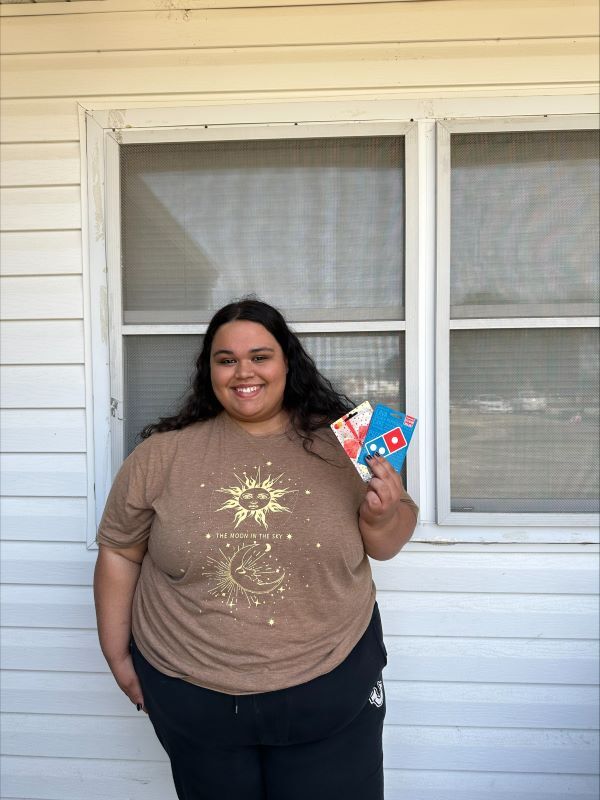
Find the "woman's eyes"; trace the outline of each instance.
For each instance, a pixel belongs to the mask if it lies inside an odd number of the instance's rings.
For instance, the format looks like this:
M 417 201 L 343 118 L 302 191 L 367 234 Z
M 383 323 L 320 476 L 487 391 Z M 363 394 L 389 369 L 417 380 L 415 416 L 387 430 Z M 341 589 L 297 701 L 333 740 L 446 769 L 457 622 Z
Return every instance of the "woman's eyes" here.
M 236 363 L 236 360 L 231 358 L 221 359 L 218 363 L 222 365 L 231 365 Z M 251 359 L 256 362 L 260 362 L 268 360 L 269 356 L 265 355 L 256 355 Z

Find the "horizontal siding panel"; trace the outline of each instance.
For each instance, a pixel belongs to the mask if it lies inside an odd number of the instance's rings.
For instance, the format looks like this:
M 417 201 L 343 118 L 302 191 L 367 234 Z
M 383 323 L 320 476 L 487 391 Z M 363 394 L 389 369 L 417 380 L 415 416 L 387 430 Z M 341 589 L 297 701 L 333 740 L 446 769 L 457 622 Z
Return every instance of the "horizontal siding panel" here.
M 600 786 L 597 776 L 591 775 L 531 774 L 508 772 L 474 772 L 434 770 L 394 770 L 390 769 L 385 771 L 386 800 L 597 800 Z
M 533 555 L 518 552 L 510 553 L 488 552 L 471 553 L 455 552 L 450 549 L 444 552 L 419 552 L 404 550 L 394 559 L 384 562 L 372 562 L 375 583 L 379 591 L 446 591 L 516 593 L 514 592 L 553 594 L 557 592 L 579 594 L 597 593 L 599 589 L 599 578 L 596 559 L 586 552 L 574 553 L 537 553 Z
M 131 759 L 155 761 L 164 759 L 164 751 L 155 736 L 150 721 L 141 711 L 135 718 L 102 718 L 93 716 L 83 717 L 7 714 L 3 715 L 3 750 L 6 755 L 54 756 L 59 757 L 66 754 L 78 758 L 96 758 L 100 753 L 104 759 Z
M 596 639 L 597 635 L 597 603 L 594 597 L 558 596 L 554 597 L 477 595 L 423 594 L 414 593 L 393 597 L 389 595 L 379 600 L 384 617 L 384 628 L 388 635 L 472 636 L 489 636 L 490 632 L 499 637 L 532 638 Z M 34 627 L 94 627 L 91 591 L 88 587 L 26 586 L 12 586 L 4 609 L 4 624 L 19 627 L 30 624 Z
M 82 318 L 83 312 L 82 278 L 78 275 L 70 276 L 1 277 L 0 282 L 2 315 L 5 320 L 16 319 L 49 319 Z
M 0 585 L 3 609 L 2 625 L 10 627 L 57 628 L 80 628 L 95 629 L 95 617 L 91 587 L 68 587 L 46 586 L 37 587 Z
M 69 585 L 84 585 L 91 586 L 97 550 L 88 550 L 83 543 L 69 544 L 30 542 L 32 543 L 6 542 L 2 549 L 3 556 L 1 568 L 3 581 L 10 583 Z
M 24 409 L 14 410 L 5 409 L 0 412 L 0 444 L 3 452 L 86 452 L 85 412 L 81 409 L 59 410 Z
M 520 638 L 597 638 L 598 628 L 598 606 L 594 596 L 556 596 L 442 593 L 407 593 L 379 592 L 378 600 L 384 622 L 384 630 L 390 635 L 461 636 L 465 637 L 490 636 Z
M 11 628 L 6 627 L 0 630 L 0 640 L 4 668 L 16 670 L 37 670 L 67 672 L 97 672 L 109 674 L 107 665 L 100 650 L 96 630 L 86 630 Z
M 3 209 L 2 220 L 2 231 L 12 231 L 58 229 L 79 229 L 81 224 L 80 197 L 80 187 L 7 188 L 0 190 L 0 200 Z
M 164 10 L 164 0 L 86 0 L 84 8 L 78 2 L 64 9 L 62 2 L 54 2 L 52 8 L 52 14 L 59 15 L 71 15 L 79 13 L 107 13 L 120 12 L 124 10 L 138 11 L 147 10 Z M 264 7 L 283 6 L 294 6 L 298 0 L 239 0 L 233 2 L 224 2 L 220 0 L 169 0 L 171 9 L 199 9 L 256 6 Z M 42 16 L 49 13 L 47 7 L 34 5 L 5 4 L 0 6 L 0 17 L 29 16 Z M 322 5 L 323 0 L 304 0 L 305 6 Z M 330 0 L 330 4 L 348 4 L 349 0 Z M 378 3 L 382 0 L 357 0 L 361 3 Z M 412 0 L 400 0 L 407 3 Z M 41 0 L 46 3 L 50 0 Z M 448 0 L 439 0 L 443 2 Z
M 598 687 L 495 684 L 476 684 L 456 682 L 437 683 L 386 680 L 387 713 L 386 724 L 426 726 L 449 726 L 493 728 L 531 728 L 596 730 L 597 725 L 597 711 L 599 699 Z M 15 709 L 25 712 L 34 708 Z
M 493 763 L 495 771 L 554 773 L 559 763 L 563 774 L 576 773 L 593 774 L 598 737 L 594 733 L 585 731 L 499 730 L 477 728 L 471 729 L 386 726 L 383 734 L 387 768 L 430 769 L 432 764 L 443 770 L 487 770 Z M 75 758 L 92 758 L 101 753 L 105 759 L 157 760 L 163 757 L 163 752 L 154 734 L 149 720 L 143 716 L 111 718 L 5 714 L 4 719 L 3 747 L 6 755 L 58 757 L 66 753 Z
M 386 724 L 425 726 L 454 726 L 467 727 L 575 729 L 594 730 L 597 723 L 598 689 L 590 687 L 523 686 L 488 684 L 397 682 L 385 680 L 387 703 Z M 133 717 L 138 712 L 117 686 L 111 674 L 77 674 L 53 672 L 17 672 L 4 670 L 2 684 L 2 708 L 6 713 L 91 715 Z
M 16 672 L 5 670 L 2 674 L 2 708 L 5 713 L 62 714 L 77 716 L 87 715 L 135 717 L 138 713 L 132 703 L 118 687 L 112 674 L 69 674 L 54 672 Z
M 139 763 L 119 760 L 60 758 L 31 758 L 5 757 L 2 761 L 2 785 L 7 797 L 32 797 L 36 800 L 120 800 L 177 800 L 169 766 L 165 755 L 161 761 Z M 32 775 L 43 776 L 40 780 L 32 781 Z
M 70 141 L 75 142 L 79 140 L 79 127 L 78 108 L 76 99 L 62 100 L 4 100 L 0 102 L 0 142 L 5 143 L 40 142 Z
M 442 681 L 452 677 L 460 681 L 487 682 L 543 683 L 596 685 L 598 681 L 598 642 L 562 639 L 514 638 L 492 638 L 496 632 L 490 628 L 489 638 L 402 636 L 384 635 L 388 654 L 388 665 L 384 674 L 388 679 Z
M 85 498 L 29 497 L 4 497 L 0 506 L 1 519 L 0 530 L 3 540 L 67 541 L 86 542 L 87 501 Z
M 66 408 L 85 407 L 84 379 L 84 366 L 67 365 L 37 366 L 17 366 L 7 365 L 0 368 L 2 399 L 1 405 L 6 408 L 45 408 L 49 407 Z
M 577 684 L 596 685 L 598 672 L 598 643 L 594 641 L 518 639 L 446 639 L 442 637 L 401 637 L 385 636 L 389 659 L 384 675 L 385 680 L 444 681 L 451 677 L 462 682 L 467 677 L 470 682 L 493 682 Z M 8 628 L 3 631 L 2 645 L 3 661 L 6 669 L 25 670 L 50 670 L 62 672 L 92 671 L 97 672 L 107 671 L 107 667 L 99 650 L 96 632 L 91 630 L 35 630 Z
M 47 231 L 5 232 L 0 235 L 0 246 L 2 254 L 2 273 L 6 275 L 24 275 L 82 273 L 82 251 L 80 230 L 74 231 Z
M 1 764 L 5 796 L 38 800 L 81 800 L 82 796 L 89 800 L 176 800 L 168 762 L 144 762 L 142 766 L 135 762 L 89 759 L 56 758 L 24 758 L 8 756 L 2 759 Z M 487 773 L 434 770 L 430 771 L 398 770 L 387 769 L 385 773 L 386 799 L 393 800 L 500 800 L 598 800 L 598 780 L 596 776 L 551 774 Z M 40 775 L 44 778 L 32 785 L 31 775 Z
M 1 62 L 5 98 L 52 97 L 101 94 L 191 92 L 222 92 L 243 91 L 328 90 L 451 86 L 553 84 L 595 81 L 597 56 L 595 41 L 572 38 L 552 40 L 528 40 L 524 42 L 463 42 L 444 44 L 416 43 L 412 44 L 290 48 L 253 48 L 241 50 L 121 52 L 47 55 L 3 56 Z
M 232 9 L 189 9 L 98 14 L 94 16 L 72 15 L 57 25 L 52 15 L 33 20 L 16 17 L 5 19 L 2 26 L 1 49 L 4 54 L 85 52 L 83 51 L 243 47 L 362 43 L 523 38 L 549 38 L 566 36 L 585 36 L 598 29 L 597 7 L 593 2 L 578 3 L 578 14 L 573 14 L 572 4 L 561 0 L 532 0 L 518 4 L 510 0 L 497 0 L 492 5 L 470 0 L 456 0 L 449 3 L 437 3 L 434 14 L 426 3 L 394 3 L 312 7 Z
M 1 454 L 0 461 L 3 475 L 2 492 L 9 496 L 85 496 L 87 491 L 86 458 L 84 454 L 68 454 L 64 453 L 43 455 L 27 453 L 29 454 Z
M 35 144 L 3 144 L 0 148 L 1 186 L 36 186 L 62 184 L 78 184 L 80 179 L 80 162 L 79 145 L 75 143 Z
M 81 364 L 84 360 L 84 336 L 83 321 L 75 320 L 9 321 L 0 323 L 0 363 L 8 365 L 47 364 Z
M 391 725 L 384 728 L 384 747 L 386 767 L 394 769 L 430 770 L 434 764 L 436 770 L 466 770 L 504 772 L 555 773 L 558 765 L 562 774 L 578 773 L 594 774 L 597 767 L 598 735 L 591 731 L 516 729 L 509 730 L 501 729 L 409 726 L 405 727 Z

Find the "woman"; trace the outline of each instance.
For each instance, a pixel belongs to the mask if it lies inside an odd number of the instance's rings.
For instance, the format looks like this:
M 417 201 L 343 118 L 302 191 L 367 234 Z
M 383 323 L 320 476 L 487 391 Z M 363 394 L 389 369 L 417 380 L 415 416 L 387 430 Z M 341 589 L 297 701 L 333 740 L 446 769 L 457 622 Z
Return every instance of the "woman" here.
M 333 390 L 275 308 L 256 300 L 243 300 L 220 309 L 208 325 L 190 397 L 179 414 L 144 429 L 144 440 L 125 461 L 113 485 L 98 532 L 99 554 L 94 578 L 100 645 L 118 684 L 136 706 L 147 711 L 159 739 L 169 756 L 178 797 L 183 800 L 324 800 L 379 800 L 383 797 L 382 732 L 385 704 L 381 672 L 387 659 L 367 554 L 376 559 L 391 559 L 412 536 L 418 511 L 391 466 L 377 456 L 371 459 L 372 480 L 365 486 L 327 426 L 350 408 L 348 399 Z

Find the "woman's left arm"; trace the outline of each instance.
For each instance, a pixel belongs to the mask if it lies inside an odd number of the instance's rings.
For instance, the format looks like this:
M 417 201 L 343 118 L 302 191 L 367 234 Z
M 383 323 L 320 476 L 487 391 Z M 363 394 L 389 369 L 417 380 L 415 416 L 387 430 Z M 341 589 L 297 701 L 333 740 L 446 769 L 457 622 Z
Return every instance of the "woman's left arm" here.
M 400 476 L 387 461 L 379 456 L 374 456 L 368 460 L 373 476 L 370 481 L 366 495 L 359 509 L 359 527 L 367 554 L 377 560 L 386 560 L 394 557 L 411 538 L 417 523 L 416 515 L 410 503 L 406 501 L 407 495 Z

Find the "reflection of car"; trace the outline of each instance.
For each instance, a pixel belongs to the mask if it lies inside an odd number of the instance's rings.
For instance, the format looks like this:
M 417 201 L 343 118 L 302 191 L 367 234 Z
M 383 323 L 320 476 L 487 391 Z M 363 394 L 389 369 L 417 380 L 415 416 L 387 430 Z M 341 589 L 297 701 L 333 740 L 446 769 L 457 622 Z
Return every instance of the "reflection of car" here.
M 515 404 L 518 409 L 525 412 L 536 411 L 545 411 L 547 408 L 547 401 L 545 397 L 536 394 L 532 392 L 524 392 L 519 394 Z
M 498 395 L 486 394 L 475 397 L 474 404 L 481 412 L 492 413 L 497 412 L 503 413 L 512 412 L 512 405 L 506 400 Z

